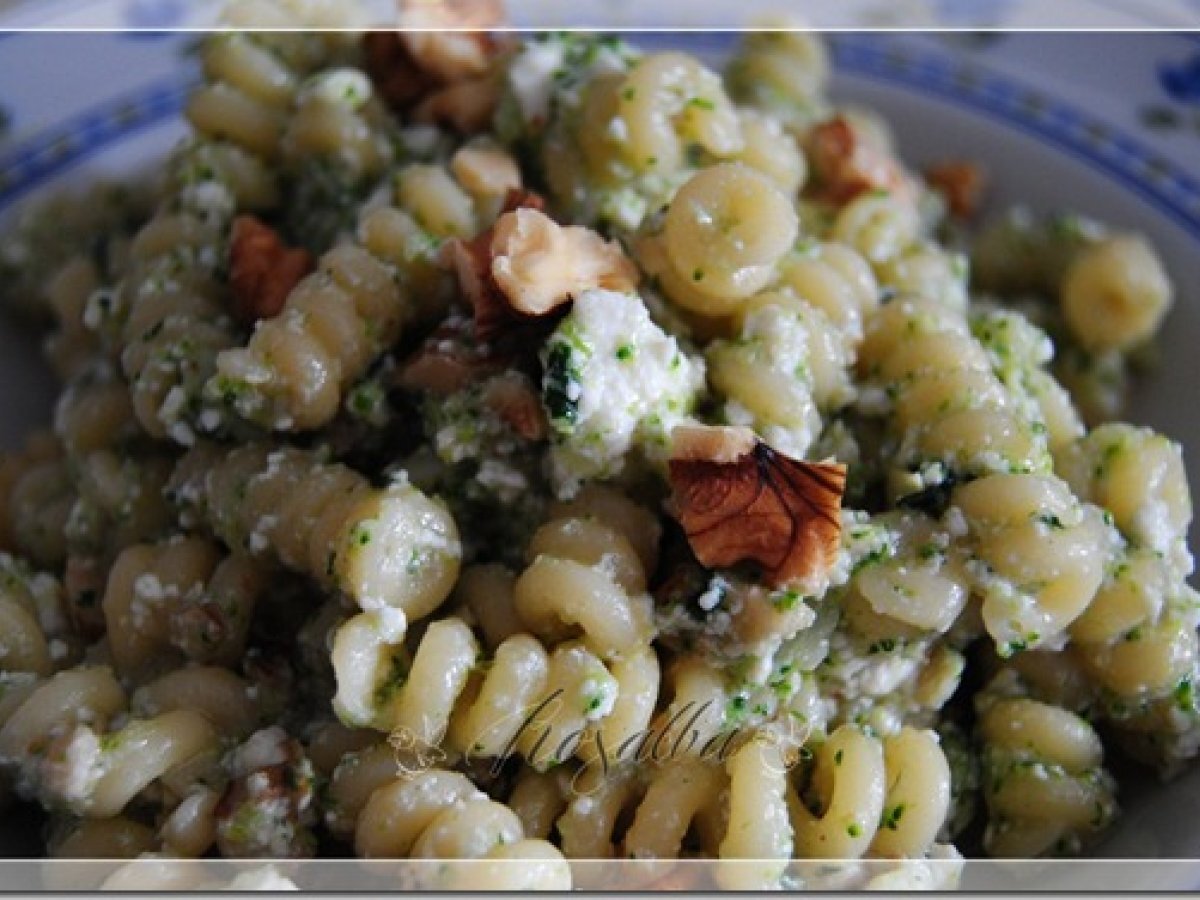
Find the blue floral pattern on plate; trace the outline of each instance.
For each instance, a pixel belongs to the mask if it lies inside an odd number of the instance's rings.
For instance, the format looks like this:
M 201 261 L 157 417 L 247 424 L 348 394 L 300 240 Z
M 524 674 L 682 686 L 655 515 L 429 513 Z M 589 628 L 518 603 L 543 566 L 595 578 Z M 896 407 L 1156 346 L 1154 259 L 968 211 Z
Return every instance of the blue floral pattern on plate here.
M 1164 63 L 1159 66 L 1158 75 L 1159 81 L 1165 91 L 1177 102 L 1195 105 L 1200 105 L 1200 53 L 1195 53 L 1188 59 L 1178 63 Z

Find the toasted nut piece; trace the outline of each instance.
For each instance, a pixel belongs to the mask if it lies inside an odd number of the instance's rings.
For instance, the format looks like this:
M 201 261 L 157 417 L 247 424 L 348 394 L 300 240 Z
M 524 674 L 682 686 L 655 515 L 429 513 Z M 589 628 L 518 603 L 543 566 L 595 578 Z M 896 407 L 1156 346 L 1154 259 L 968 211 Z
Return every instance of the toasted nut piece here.
M 706 436 L 704 426 L 681 426 L 672 433 L 673 447 L 669 470 L 677 516 L 698 559 L 708 567 L 726 567 L 751 558 L 763 566 L 765 581 L 772 586 L 822 576 L 834 565 L 840 544 L 840 507 L 846 479 L 846 466 L 836 463 L 808 463 L 786 457 L 755 438 L 749 449 L 729 458 L 747 445 L 744 429 L 710 429 L 719 433 Z M 716 457 L 703 458 L 695 455 L 708 448 Z
M 816 126 L 808 136 L 806 148 L 813 175 L 812 183 L 814 196 L 839 204 L 845 203 L 862 193 L 873 190 L 899 191 L 908 188 L 908 180 L 901 166 L 886 153 L 861 138 L 848 118 L 839 115 Z
M 469 241 L 456 240 L 447 244 L 449 260 L 456 273 L 462 293 L 474 309 L 475 339 L 490 343 L 502 342 L 507 337 L 520 337 L 516 332 L 524 332 L 535 320 L 515 310 L 497 285 L 492 273 L 492 249 L 494 226 Z M 544 209 L 544 201 L 538 194 L 514 188 L 506 195 L 503 207 L 503 214 L 526 208 L 536 210 Z
M 314 772 L 301 744 L 277 725 L 257 732 L 230 754 L 231 779 L 216 807 L 217 843 L 222 855 L 228 858 L 264 857 L 301 858 L 314 855 L 316 841 L 309 829 L 316 821 Z
M 461 81 L 477 77 L 487 71 L 492 57 L 492 41 L 484 32 L 422 31 L 418 32 L 401 32 L 400 39 L 410 57 L 422 71 L 443 84 Z
M 502 7 L 493 0 L 412 0 L 400 3 L 400 26 L 407 31 L 380 31 L 367 33 L 363 40 L 366 69 L 380 94 L 398 113 L 412 110 L 419 121 L 441 123 L 467 134 L 486 130 L 499 99 L 499 84 L 492 64 L 503 49 L 504 41 L 484 31 L 502 22 Z
M 483 390 L 483 401 L 516 433 L 527 440 L 534 441 L 545 439 L 549 432 L 548 422 L 539 396 L 528 379 L 519 373 L 507 373 L 489 381 Z
M 972 218 L 978 210 L 987 184 L 986 171 L 980 163 L 963 160 L 953 160 L 930 166 L 925 172 L 925 178 L 930 187 L 939 192 L 946 198 L 951 214 L 957 218 L 966 220 Z
M 289 248 L 274 230 L 254 216 L 238 216 L 233 224 L 230 246 L 230 282 L 235 317 L 247 324 L 278 315 L 295 285 L 315 267 L 313 257 L 307 250 Z
M 398 111 L 406 111 L 437 85 L 436 79 L 421 70 L 406 48 L 399 33 L 391 31 L 372 31 L 363 36 L 364 66 L 376 89 L 390 107 Z
M 501 214 L 521 209 L 531 209 L 545 212 L 546 202 L 542 196 L 534 192 L 519 187 L 507 191 L 501 211 Z
M 751 428 L 735 426 L 679 425 L 672 431 L 672 459 L 724 463 L 734 463 L 753 450 L 759 440 Z
M 401 0 L 399 23 L 406 30 L 399 35 L 406 49 L 419 68 L 445 84 L 479 75 L 487 70 L 495 53 L 496 43 L 486 30 L 502 25 L 504 17 L 503 5 L 498 0 Z
M 500 98 L 500 84 L 495 78 L 485 77 L 450 84 L 427 95 L 413 110 L 413 117 L 418 122 L 444 125 L 461 134 L 475 134 L 485 131 L 489 128 Z
M 458 182 L 472 195 L 487 197 L 507 197 L 511 191 L 518 191 L 521 187 L 521 175 L 516 162 L 510 154 L 499 146 L 465 146 L 457 151 L 450 159 L 450 171 Z
M 586 228 L 560 226 L 545 214 L 532 209 L 520 209 L 501 216 L 495 225 L 491 248 L 492 259 L 491 272 L 498 286 L 515 310 L 531 315 L 544 315 L 585 290 L 599 288 L 630 293 L 637 285 L 638 271 L 616 242 L 606 242 L 600 235 Z
M 438 396 L 449 396 L 488 376 L 506 370 L 511 360 L 480 347 L 471 340 L 469 319 L 448 319 L 434 331 L 417 352 L 404 363 L 397 376 L 396 382 L 401 388 L 420 391 Z

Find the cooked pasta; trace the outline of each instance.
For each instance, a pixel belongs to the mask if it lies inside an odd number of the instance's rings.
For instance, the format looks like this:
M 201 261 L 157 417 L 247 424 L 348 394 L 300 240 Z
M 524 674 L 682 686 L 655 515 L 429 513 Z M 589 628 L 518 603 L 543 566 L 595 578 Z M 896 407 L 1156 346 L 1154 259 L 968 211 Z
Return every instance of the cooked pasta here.
M 295 448 L 248 444 L 226 455 L 217 445 L 202 445 L 182 458 L 173 478 L 172 491 L 188 518 L 201 517 L 227 545 L 254 555 L 271 554 L 284 564 L 345 593 L 364 609 L 395 608 L 412 618 L 429 613 L 448 596 L 458 572 L 460 551 L 457 528 L 443 506 L 400 479 L 385 489 L 374 489 L 364 477 L 342 465 L 325 463 L 317 455 Z
M 246 559 L 225 555 L 217 545 L 203 538 L 180 536 L 155 545 L 139 544 L 126 548 L 114 562 L 101 600 L 113 663 L 122 675 L 141 681 L 148 670 L 162 671 L 178 666 L 183 660 L 232 666 L 241 659 L 256 600 L 266 587 L 266 575 L 261 566 Z
M 292 290 L 280 315 L 259 323 L 247 347 L 227 350 L 217 358 L 217 371 L 210 392 L 233 407 L 240 416 L 276 430 L 312 429 L 328 423 L 338 412 L 344 392 L 365 370 L 378 353 L 397 338 L 406 312 L 389 270 L 360 247 L 336 248 L 322 257 L 317 270 Z
M 570 885 L 570 873 L 560 853 L 545 840 L 525 838 L 521 822 L 510 809 L 489 799 L 462 774 L 434 768 L 407 779 L 393 779 L 372 791 L 358 818 L 355 834 L 356 850 L 364 857 L 411 857 L 421 859 L 521 860 L 521 866 L 471 867 L 447 874 L 451 882 L 435 886 L 465 889 L 486 885 L 491 889 L 501 887 L 513 890 L 562 889 Z
M 1063 631 L 1087 609 L 1102 581 L 1114 545 L 1113 536 L 1097 507 L 1080 503 L 1062 481 L 1051 475 L 988 475 L 954 490 L 952 508 L 960 513 L 966 525 L 968 541 L 975 558 L 966 565 L 975 589 L 982 595 L 982 620 L 1004 656 L 1029 647 L 1041 647 L 1059 641 Z
M 66 560 L 68 543 L 66 529 L 79 493 L 72 481 L 61 443 L 53 434 L 43 432 L 31 435 L 22 451 L 0 456 L 0 542 L 3 549 L 19 551 L 39 566 L 58 567 Z
M 843 725 L 817 748 L 810 782 L 802 791 L 789 794 L 789 807 L 797 843 L 796 855 L 803 858 L 856 859 L 869 852 L 882 856 L 921 857 L 931 849 L 949 809 L 950 771 L 936 738 L 928 732 L 906 729 L 881 741 L 849 725 Z M 803 800 L 806 792 L 814 797 L 816 813 Z
M 904 472 L 932 471 L 936 482 L 951 473 L 959 477 L 1011 472 L 1045 473 L 1051 466 L 1044 427 L 1024 414 L 1020 404 L 998 379 L 981 344 L 970 333 L 962 314 L 928 298 L 894 300 L 870 320 L 858 362 L 860 372 L 880 386 L 893 406 L 889 420 L 895 448 L 893 466 Z M 910 486 L 902 481 L 892 491 L 905 491 Z M 915 493 L 923 484 L 910 485 Z
M 983 761 L 984 794 L 990 817 L 984 840 L 992 856 L 1027 858 L 1052 852 L 1077 852 L 1080 844 L 1102 829 L 1116 812 L 1111 776 L 1102 768 L 1103 750 L 1097 735 L 1086 721 L 1065 710 L 1029 699 L 998 699 L 982 711 L 979 727 L 984 750 Z
M 986 855 L 1026 858 L 1086 851 L 1118 813 L 1106 748 L 1172 775 L 1200 754 L 1200 596 L 1190 585 L 1192 503 L 1180 444 L 1115 416 L 1172 307 L 1175 287 L 1147 238 L 1071 214 L 1013 214 L 975 231 L 944 172 L 918 176 L 877 113 L 830 102 L 830 59 L 819 37 L 799 30 L 747 32 L 723 73 L 681 49 L 644 54 L 618 38 L 589 34 L 495 35 L 445 26 L 492 27 L 490 4 L 403 3 L 405 20 L 436 30 L 364 33 L 361 9 L 329 0 L 241 0 L 197 49 L 202 77 L 185 110 L 189 134 L 144 189 L 102 188 L 19 215 L 0 249 L 1 301 L 43 326 L 42 348 L 61 384 L 48 429 L 0 457 L 0 803 L 35 802 L 46 811 L 49 855 L 125 859 L 105 887 L 218 888 L 201 860 L 358 855 L 373 860 L 361 870 L 423 889 L 683 888 L 699 858 L 725 890 L 952 887 L 963 865 L 956 843 L 980 834 Z M 273 868 L 254 868 L 228 883 L 237 890 L 291 885 Z

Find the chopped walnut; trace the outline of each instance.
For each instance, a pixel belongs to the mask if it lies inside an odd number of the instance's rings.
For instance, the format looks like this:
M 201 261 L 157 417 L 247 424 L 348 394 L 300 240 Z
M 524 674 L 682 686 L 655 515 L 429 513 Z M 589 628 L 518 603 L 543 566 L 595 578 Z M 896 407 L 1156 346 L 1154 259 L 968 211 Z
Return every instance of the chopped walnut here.
M 806 148 L 813 175 L 813 195 L 837 204 L 846 203 L 863 193 L 874 190 L 904 191 L 910 188 L 906 174 L 897 161 L 878 148 L 863 140 L 849 120 L 843 116 L 837 116 L 816 126 L 808 136 Z
M 230 281 L 234 314 L 241 321 L 248 324 L 278 315 L 295 285 L 314 268 L 313 258 L 307 250 L 288 247 L 274 230 L 255 217 L 243 215 L 236 218 L 233 224 L 230 245 Z
M 435 80 L 419 68 L 402 41 L 399 33 L 390 31 L 375 31 L 365 34 L 363 40 L 364 66 L 378 93 L 390 107 L 398 111 L 406 111 L 436 86 Z
M 633 292 L 639 279 L 637 269 L 625 255 L 619 244 L 606 241 L 595 232 L 585 228 L 560 226 L 544 213 L 530 209 L 520 209 L 502 215 L 495 225 L 490 248 L 492 277 L 513 308 L 522 313 L 538 316 L 544 315 L 583 291 L 598 288 L 621 292 Z
M 380 94 L 392 108 L 400 112 L 412 111 L 418 120 L 443 123 L 464 134 L 486 130 L 499 99 L 499 84 L 493 65 L 504 43 L 486 30 L 502 23 L 502 9 L 498 3 L 488 1 L 467 3 L 457 0 L 401 3 L 401 27 L 418 30 L 369 32 L 363 41 L 366 69 Z
M 497 0 L 409 0 L 400 4 L 400 25 L 406 30 L 400 34 L 406 48 L 421 70 L 446 83 L 480 75 L 488 70 L 497 47 L 497 40 L 487 31 L 503 24 L 504 12 L 502 3 Z
M 545 439 L 549 432 L 548 421 L 538 393 L 526 377 L 518 373 L 507 373 L 491 380 L 484 386 L 482 399 L 512 430 L 526 440 L 537 441 Z
M 481 78 L 455 83 L 439 89 L 425 97 L 413 110 L 413 118 L 420 123 L 443 125 L 461 134 L 468 135 L 486 131 L 489 127 L 500 98 L 501 91 L 499 82 L 493 78 Z
M 457 276 L 461 291 L 473 308 L 476 339 L 483 342 L 493 342 L 506 336 L 518 338 L 528 337 L 527 330 L 537 320 L 516 310 L 496 283 L 492 269 L 493 256 L 492 249 L 495 225 L 469 241 L 453 241 L 448 244 L 450 259 Z M 541 196 L 518 189 L 509 191 L 504 201 L 504 215 L 522 209 L 540 210 L 545 206 Z
M 972 218 L 978 210 L 987 184 L 986 172 L 981 164 L 964 160 L 953 160 L 930 166 L 925 173 L 926 180 L 931 187 L 941 193 L 946 198 L 951 214 L 958 218 L 966 220 Z
M 683 426 L 675 428 L 669 470 L 677 516 L 698 559 L 708 567 L 726 567 L 748 559 L 761 563 L 767 583 L 777 587 L 795 580 L 817 577 L 834 565 L 840 542 L 840 507 L 846 479 L 846 466 L 836 463 L 809 463 L 785 457 L 740 428 L 710 428 L 703 426 Z
M 734 463 L 753 451 L 758 441 L 756 434 L 749 428 L 732 426 L 714 427 L 699 425 L 680 425 L 672 432 L 672 459 L 707 461 L 718 463 Z
M 440 325 L 413 356 L 406 361 L 397 374 L 396 382 L 399 387 L 445 397 L 462 390 L 480 379 L 507 369 L 511 360 L 480 347 L 471 340 L 470 321 L 461 318 L 447 320 Z
M 229 754 L 226 764 L 232 778 L 216 806 L 217 842 L 222 856 L 229 858 L 251 858 L 255 857 L 296 858 L 311 857 L 315 851 L 315 838 L 310 830 L 317 820 L 314 770 L 300 743 L 276 726 L 258 731 Z

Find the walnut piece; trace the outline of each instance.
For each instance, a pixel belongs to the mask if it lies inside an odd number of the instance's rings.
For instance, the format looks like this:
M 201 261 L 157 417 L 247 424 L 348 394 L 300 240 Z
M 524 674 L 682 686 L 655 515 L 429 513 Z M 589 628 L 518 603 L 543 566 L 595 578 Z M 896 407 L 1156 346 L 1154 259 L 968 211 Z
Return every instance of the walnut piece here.
M 470 134 L 488 129 L 500 95 L 499 81 L 493 65 L 505 43 L 487 30 L 502 24 L 502 5 L 492 0 L 409 0 L 400 3 L 400 23 L 402 31 L 370 31 L 363 40 L 366 69 L 384 100 L 397 112 L 412 113 L 416 120 L 446 125 L 461 133 Z
M 444 397 L 449 396 L 488 376 L 501 372 L 509 367 L 511 360 L 479 346 L 472 340 L 470 320 L 461 318 L 451 318 L 442 323 L 400 369 L 395 383 L 402 388 Z
M 273 229 L 254 216 L 243 215 L 236 218 L 232 227 L 230 246 L 230 282 L 234 314 L 239 321 L 248 324 L 278 315 L 295 285 L 315 268 L 313 257 L 307 250 L 289 247 Z
M 456 240 L 447 244 L 450 264 L 456 273 L 461 292 L 473 309 L 476 340 L 487 343 L 522 342 L 521 338 L 529 338 L 529 327 L 551 324 L 523 314 L 514 309 L 496 283 L 492 273 L 492 248 L 494 233 L 494 226 L 469 241 Z M 543 210 L 545 203 L 539 195 L 518 188 L 508 191 L 503 206 L 503 215 L 521 209 Z
M 316 841 L 310 829 L 317 821 L 314 770 L 300 743 L 277 725 L 257 732 L 230 753 L 226 763 L 231 779 L 215 808 L 217 840 L 222 856 L 229 858 L 273 857 L 278 858 L 301 858 L 314 856 Z
M 481 75 L 487 71 L 495 54 L 498 42 L 487 31 L 503 24 L 504 10 L 499 0 L 404 0 L 400 4 L 399 25 L 405 30 L 399 35 L 409 55 L 421 70 L 444 84 Z
M 544 213 L 530 209 L 519 209 L 502 215 L 495 225 L 490 249 L 492 277 L 513 308 L 522 313 L 538 316 L 544 315 L 586 290 L 599 288 L 629 293 L 635 289 L 638 277 L 637 269 L 625 255 L 619 244 L 606 241 L 597 233 L 585 228 L 560 226 Z
M 682 425 L 673 431 L 669 472 L 677 515 L 696 557 L 707 567 L 727 567 L 748 559 L 763 565 L 765 582 L 776 587 L 797 580 L 820 576 L 834 565 L 840 543 L 840 507 L 846 479 L 846 467 L 838 463 L 810 463 L 789 458 L 766 445 L 745 429 Z
M 528 441 L 541 441 L 549 435 L 549 425 L 539 395 L 528 378 L 519 373 L 509 372 L 491 380 L 483 387 L 482 400 L 517 434 Z
M 981 164 L 964 160 L 953 160 L 931 166 L 925 172 L 925 178 L 931 188 L 938 191 L 946 198 L 951 214 L 957 218 L 966 220 L 972 218 L 978 210 L 987 184 L 986 172 Z
M 439 89 L 425 97 L 413 110 L 413 118 L 418 122 L 445 126 L 461 134 L 470 135 L 486 131 L 490 126 L 501 95 L 500 83 L 494 78 L 479 78 L 455 83 Z
M 910 187 L 906 174 L 900 165 L 885 152 L 864 139 L 845 116 L 836 116 L 816 126 L 808 136 L 806 148 L 813 175 L 813 196 L 841 205 L 863 193 L 875 190 L 902 192 Z

